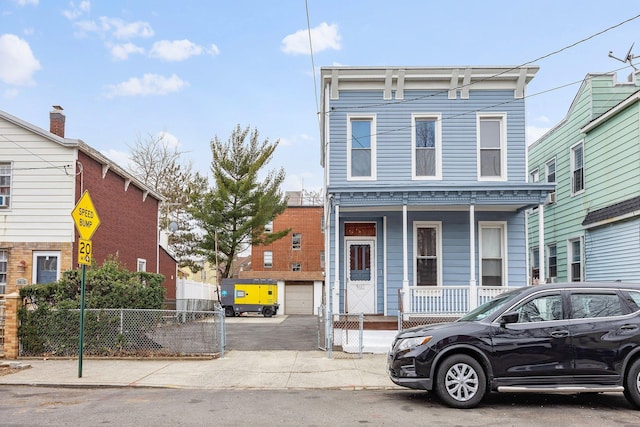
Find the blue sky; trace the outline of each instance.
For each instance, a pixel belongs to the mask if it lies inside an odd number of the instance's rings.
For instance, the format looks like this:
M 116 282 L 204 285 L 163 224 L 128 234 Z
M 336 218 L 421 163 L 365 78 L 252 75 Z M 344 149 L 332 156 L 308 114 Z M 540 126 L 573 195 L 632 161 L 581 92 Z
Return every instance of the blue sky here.
M 305 0 L 260 1 L 256 0 L 212 1 L 116 0 L 104 1 L 0 0 L 0 109 L 48 130 L 51 105 L 62 105 L 66 114 L 66 137 L 81 139 L 126 167 L 128 150 L 137 140 L 164 133 L 167 141 L 178 146 L 195 168 L 210 176 L 210 140 L 216 135 L 225 141 L 237 124 L 258 128 L 262 137 L 281 142 L 268 169 L 284 167 L 287 175 L 283 190 L 319 190 L 322 186 L 322 170 L 319 164 L 319 136 L 312 64 L 309 52 Z M 626 0 L 593 1 L 583 0 L 521 2 L 489 0 L 444 1 L 308 0 L 316 73 L 321 66 L 415 66 L 520 65 L 563 48 L 640 14 L 638 3 Z M 609 52 L 622 59 L 634 42 L 633 53 L 640 56 L 640 17 L 568 49 L 534 63 L 541 69 L 527 88 L 527 130 L 530 143 L 563 119 L 586 73 L 618 71 L 618 80 L 626 79 L 632 68 L 608 56 Z

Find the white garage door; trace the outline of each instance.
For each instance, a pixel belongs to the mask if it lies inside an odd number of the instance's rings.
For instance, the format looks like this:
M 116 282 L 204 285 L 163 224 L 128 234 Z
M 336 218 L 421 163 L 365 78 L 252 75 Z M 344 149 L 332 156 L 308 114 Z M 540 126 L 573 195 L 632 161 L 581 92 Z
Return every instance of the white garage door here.
M 313 283 L 298 283 L 294 284 L 285 284 L 285 314 L 298 314 L 313 315 Z

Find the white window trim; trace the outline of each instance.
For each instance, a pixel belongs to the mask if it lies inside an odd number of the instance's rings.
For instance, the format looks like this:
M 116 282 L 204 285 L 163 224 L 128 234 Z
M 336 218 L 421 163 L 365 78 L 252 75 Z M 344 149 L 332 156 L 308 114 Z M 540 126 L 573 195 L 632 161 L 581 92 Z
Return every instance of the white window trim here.
M 477 169 L 477 177 L 478 181 L 506 181 L 508 176 L 507 167 L 507 113 L 476 113 L 476 137 L 477 159 L 476 165 Z M 500 120 L 501 127 L 500 136 L 500 147 L 501 169 L 501 175 L 494 177 L 481 177 L 481 163 L 480 165 L 481 158 L 480 135 L 480 122 L 484 119 L 495 119 Z
M 570 146 L 570 192 L 571 196 L 582 194 L 585 190 L 585 154 L 584 139 Z M 574 192 L 574 172 L 575 168 L 574 151 L 575 147 L 580 146 L 578 145 L 582 145 L 582 167 L 583 171 L 582 176 L 583 181 L 582 184 L 582 188 L 579 192 Z
M 443 286 L 443 274 L 442 243 L 442 222 L 438 221 L 415 221 L 413 225 L 413 286 L 418 286 L 417 281 L 417 255 L 418 251 L 417 244 L 417 232 L 418 228 L 435 228 L 436 230 L 437 245 L 436 249 L 437 265 L 437 286 L 421 286 L 420 288 L 429 289 L 438 288 Z
M 553 243 L 545 245 L 545 267 L 546 271 L 545 278 L 552 283 L 557 280 L 558 274 L 558 244 Z M 555 245 L 556 251 L 556 256 L 555 254 L 556 262 L 555 261 L 556 268 L 556 275 L 551 277 L 550 269 L 551 265 L 550 260 L 550 247 Z
M 412 129 L 411 134 L 412 148 L 411 152 L 412 156 L 411 160 L 412 180 L 442 180 L 442 117 L 440 113 L 412 113 Z M 435 170 L 435 175 L 431 176 L 416 175 L 416 119 L 435 119 Z
M 272 269 L 273 267 L 273 251 L 264 251 L 263 254 L 263 268 L 268 268 Z M 267 265 L 266 260 L 266 254 L 269 253 L 271 258 L 271 262 L 270 265 Z
M 572 266 L 573 250 L 572 243 L 576 241 L 580 241 L 580 281 L 586 281 L 585 273 L 586 269 L 585 267 L 584 246 L 584 241 L 582 236 L 567 239 L 567 277 L 566 275 L 567 282 L 572 282 L 572 278 L 571 276 L 572 272 L 571 268 Z M 557 246 L 556 248 L 556 254 L 557 252 Z
M 502 228 L 502 272 L 503 282 L 502 287 L 508 287 L 508 274 L 507 276 L 508 268 L 508 247 L 507 221 L 478 221 L 478 256 L 479 286 L 483 286 L 482 281 L 482 261 L 483 257 L 482 250 L 482 232 L 483 228 Z
M 556 157 L 554 157 L 545 162 L 545 182 L 550 183 L 557 183 L 557 161 Z M 555 181 L 552 181 L 552 182 L 548 180 L 549 172 L 549 164 L 553 162 L 555 166 L 555 172 L 554 172 L 556 176 Z
M 37 263 L 37 258 L 43 256 L 56 256 L 58 260 L 57 264 L 56 281 L 60 280 L 61 256 L 61 251 L 33 251 L 32 256 L 32 283 L 37 283 L 37 272 L 38 268 Z
M 137 258 L 136 262 L 136 266 L 137 272 L 147 272 L 147 260 L 142 258 Z M 144 270 L 140 270 L 140 265 L 141 263 L 144 264 Z
M 535 183 L 535 182 L 539 182 L 539 169 L 537 168 L 533 170 L 532 170 L 529 175 L 530 182 Z M 534 174 L 537 179 L 535 181 L 534 178 Z
M 376 166 L 377 162 L 376 147 L 376 135 L 377 131 L 376 118 L 376 114 L 348 114 L 347 117 L 347 181 L 372 181 L 377 179 L 377 170 Z M 365 177 L 358 176 L 354 178 L 351 174 L 351 168 L 352 132 L 352 128 L 351 124 L 353 120 L 371 120 L 371 176 Z

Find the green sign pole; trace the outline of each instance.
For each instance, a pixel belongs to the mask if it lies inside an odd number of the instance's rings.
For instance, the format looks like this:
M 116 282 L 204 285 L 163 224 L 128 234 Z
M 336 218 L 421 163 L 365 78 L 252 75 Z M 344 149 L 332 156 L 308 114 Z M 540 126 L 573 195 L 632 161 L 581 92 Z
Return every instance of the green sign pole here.
M 82 264 L 81 283 L 81 294 L 80 317 L 79 345 L 79 349 L 78 351 L 79 355 L 78 378 L 82 377 L 83 346 L 84 324 L 85 295 L 85 279 L 86 265 Z

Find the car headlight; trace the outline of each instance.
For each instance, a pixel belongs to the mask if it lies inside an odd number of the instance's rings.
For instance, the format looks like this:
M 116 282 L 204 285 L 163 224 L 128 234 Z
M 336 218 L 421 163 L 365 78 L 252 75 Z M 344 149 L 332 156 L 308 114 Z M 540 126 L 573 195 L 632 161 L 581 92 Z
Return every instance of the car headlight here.
M 397 344 L 396 350 L 399 352 L 404 352 L 409 351 L 421 345 L 428 343 L 432 338 L 432 336 L 423 336 L 419 337 L 415 337 L 403 339 Z

